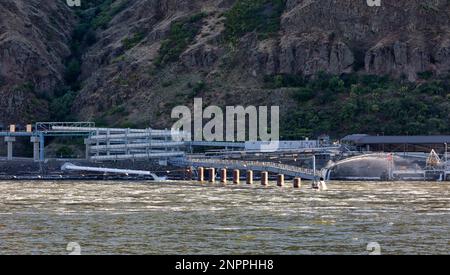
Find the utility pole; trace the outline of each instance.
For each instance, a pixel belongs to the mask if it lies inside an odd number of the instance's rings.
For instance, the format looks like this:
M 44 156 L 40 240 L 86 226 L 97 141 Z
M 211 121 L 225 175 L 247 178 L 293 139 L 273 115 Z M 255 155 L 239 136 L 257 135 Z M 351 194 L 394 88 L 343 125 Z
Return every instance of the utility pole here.
M 313 156 L 313 171 L 314 179 L 314 183 L 316 183 L 316 158 L 314 153 Z
M 445 154 L 444 155 L 445 161 L 447 164 L 447 159 L 448 161 L 447 156 L 448 144 L 447 143 L 443 143 L 445 144 Z

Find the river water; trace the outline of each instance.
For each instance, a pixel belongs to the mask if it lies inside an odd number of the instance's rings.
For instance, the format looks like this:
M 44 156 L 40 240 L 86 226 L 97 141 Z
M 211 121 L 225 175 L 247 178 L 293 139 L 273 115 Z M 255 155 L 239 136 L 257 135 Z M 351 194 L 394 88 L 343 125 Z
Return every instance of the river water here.
M 306 186 L 299 190 L 288 187 L 234 186 L 207 185 L 185 182 L 154 183 L 150 182 L 0 182 L 0 254 L 69 254 L 68 243 L 72 252 L 84 254 L 370 254 L 369 250 L 374 253 L 389 254 L 450 254 L 450 183 L 418 182 L 414 183 L 400 182 L 389 183 L 329 182 L 329 191 L 317 192 Z

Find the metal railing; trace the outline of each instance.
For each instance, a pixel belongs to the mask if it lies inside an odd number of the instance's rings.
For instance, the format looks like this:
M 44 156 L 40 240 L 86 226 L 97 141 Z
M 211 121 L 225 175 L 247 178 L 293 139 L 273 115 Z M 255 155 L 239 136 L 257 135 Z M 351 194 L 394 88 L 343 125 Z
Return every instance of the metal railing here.
M 257 161 L 247 161 L 231 160 L 209 159 L 203 159 L 187 158 L 185 159 L 179 159 L 171 161 L 173 164 L 177 165 L 193 166 L 197 167 L 204 166 L 209 166 L 217 168 L 243 169 L 261 171 L 266 171 L 270 172 L 283 174 L 291 176 L 299 176 L 306 179 L 313 179 L 319 175 L 321 171 L 296 166 L 288 165 L 280 163 Z
M 90 128 L 95 127 L 95 123 L 93 122 L 37 122 L 35 126 L 35 130 L 40 132 L 44 132 L 55 131 L 56 126 L 57 127 L 69 127 L 78 129 L 83 128 Z

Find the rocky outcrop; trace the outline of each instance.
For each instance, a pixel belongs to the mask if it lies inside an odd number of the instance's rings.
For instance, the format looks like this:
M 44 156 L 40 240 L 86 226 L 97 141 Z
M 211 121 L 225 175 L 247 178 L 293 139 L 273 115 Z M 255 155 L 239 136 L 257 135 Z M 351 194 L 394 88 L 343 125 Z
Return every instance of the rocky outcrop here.
M 282 71 L 292 72 L 301 71 L 309 74 L 321 70 L 333 73 L 339 73 L 357 70 L 360 62 L 366 73 L 398 77 L 404 75 L 412 81 L 416 80 L 418 72 L 432 71 L 438 74 L 447 72 L 449 66 L 448 55 L 448 42 L 450 38 L 450 18 L 450 3 L 444 0 L 430 1 L 409 0 L 383 1 L 381 7 L 369 7 L 365 1 L 344 0 L 340 1 L 324 0 L 288 0 L 282 23 L 285 40 L 295 40 L 294 47 L 289 46 L 287 51 L 281 54 L 281 58 L 288 67 Z M 329 40 L 330 34 L 338 43 L 338 48 L 323 45 Z M 302 64 L 313 64 L 301 70 L 291 70 L 299 60 Z M 302 51 L 298 57 L 292 54 L 292 48 Z M 308 39 L 309 37 L 322 35 L 322 39 Z M 282 44 L 292 45 L 292 41 L 286 43 L 282 38 Z M 357 63 L 351 68 L 351 62 Z M 302 39 L 293 37 L 307 37 Z M 310 50 L 316 54 L 311 55 Z
M 438 74 L 449 71 L 449 1 L 439 0 L 428 3 L 417 0 L 382 0 L 382 7 L 369 7 L 365 1 L 343 0 L 287 0 L 281 19 L 279 32 L 262 40 L 256 33 L 249 33 L 241 37 L 237 45 L 231 47 L 224 39 L 224 13 L 231 8 L 236 1 L 231 0 L 225 1 L 159 1 L 139 0 L 131 3 L 111 20 L 106 29 L 97 31 L 98 42 L 83 56 L 83 87 L 78 96 L 73 110 L 85 119 L 91 119 L 118 105 L 125 106 L 125 113 L 111 116 L 110 121 L 115 123 L 132 121 L 165 125 L 161 118 L 170 115 L 170 107 L 177 103 L 189 102 L 193 94 L 204 97 L 206 102 L 209 94 L 219 90 L 229 95 L 228 101 L 236 97 L 234 91 L 247 87 L 245 103 L 255 103 L 264 76 L 278 74 L 313 75 L 320 71 L 336 74 L 359 72 L 397 77 L 405 76 L 412 81 L 416 80 L 417 73 L 430 70 Z M 170 26 L 177 20 L 200 13 L 206 13 L 200 32 L 180 56 L 178 61 L 162 68 L 154 68 L 153 63 L 157 59 L 160 46 L 167 37 Z M 145 34 L 145 38 L 131 49 L 124 49 L 122 40 L 139 30 Z M 192 92 L 193 87 L 198 80 L 205 82 L 209 92 Z M 218 100 L 217 104 L 226 104 L 226 100 L 216 96 L 211 100 Z
M 44 119 L 48 117 L 47 98 L 51 97 L 55 87 L 63 82 L 64 66 L 64 58 L 70 54 L 68 43 L 70 40 L 71 30 L 74 23 L 72 13 L 62 1 L 46 0 L 2 0 L 0 6 L 0 123 L 23 123 L 38 119 Z
M 450 33 L 444 35 L 444 41 L 440 41 L 442 37 L 434 37 L 432 46 L 424 37 L 415 37 L 408 39 L 386 39 L 381 41 L 367 52 L 365 59 L 365 68 L 367 72 L 380 75 L 384 74 L 396 77 L 405 76 L 412 81 L 416 80 L 418 73 L 428 71 L 438 73 L 444 73 L 448 72 L 450 63 L 448 41 Z
M 280 45 L 280 51 L 276 54 L 279 54 L 280 66 L 278 73 L 289 74 L 294 74 L 311 75 L 321 71 L 325 71 L 334 74 L 338 74 L 352 71 L 352 66 L 354 62 L 354 57 L 352 52 L 344 42 L 334 40 L 333 36 L 321 33 L 308 33 L 299 37 L 295 37 L 290 35 L 282 37 Z
M 266 104 L 279 100 L 288 104 L 289 98 L 260 97 L 264 76 L 278 74 L 313 75 L 320 71 L 336 74 L 357 72 L 407 78 L 414 82 L 419 72 L 430 71 L 437 75 L 450 71 L 450 2 L 443 0 L 426 1 L 418 0 L 382 0 L 382 7 L 369 7 L 365 0 L 286 0 L 278 31 L 262 37 L 255 31 L 240 36 L 234 45 L 225 39 L 224 15 L 238 0 L 115 0 L 110 8 L 114 11 L 103 26 L 95 29 L 96 41 L 83 52 L 80 80 L 81 84 L 71 111 L 81 120 L 106 120 L 107 124 L 128 125 L 132 122 L 139 125 L 166 126 L 171 107 L 190 101 L 196 95 L 223 105 L 238 97 L 242 103 L 257 104 L 260 99 Z M 50 96 L 54 87 L 63 81 L 63 60 L 69 53 L 68 44 L 71 29 L 74 24 L 74 12 L 59 1 L 49 0 L 3 0 L 0 9 L 0 86 L 1 90 L 0 113 L 4 121 L 13 121 L 27 114 L 44 119 L 47 112 L 45 97 Z M 173 23 L 199 14 L 203 13 L 200 30 L 179 55 L 177 60 L 163 66 L 156 66 L 160 49 L 168 37 Z M 267 5 L 267 13 L 274 7 Z

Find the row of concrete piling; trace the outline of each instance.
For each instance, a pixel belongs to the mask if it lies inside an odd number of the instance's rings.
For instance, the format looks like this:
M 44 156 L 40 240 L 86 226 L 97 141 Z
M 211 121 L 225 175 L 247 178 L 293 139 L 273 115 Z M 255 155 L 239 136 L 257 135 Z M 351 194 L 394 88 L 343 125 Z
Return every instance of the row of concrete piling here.
M 214 183 L 216 182 L 216 168 L 211 168 L 197 167 L 197 181 L 201 183 L 207 182 Z M 241 178 L 241 174 L 239 169 L 234 169 L 232 175 L 232 183 L 236 185 L 240 184 Z M 269 186 L 269 173 L 266 171 L 262 171 L 260 179 L 262 186 Z M 254 172 L 251 170 L 247 170 L 245 180 L 246 184 L 250 185 L 254 184 Z M 227 169 L 223 167 L 220 171 L 220 183 L 224 184 L 228 184 Z M 281 187 L 285 186 L 285 174 L 277 174 L 277 186 Z M 301 188 L 302 181 L 300 177 L 295 177 L 293 180 L 293 188 Z M 193 170 L 188 167 L 186 179 L 193 180 Z M 205 178 L 205 174 L 206 170 L 208 178 Z

